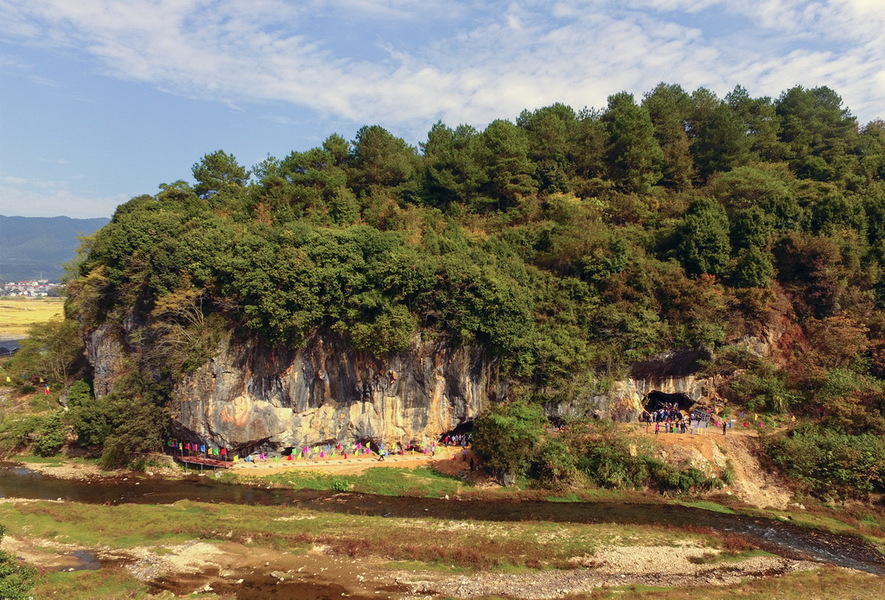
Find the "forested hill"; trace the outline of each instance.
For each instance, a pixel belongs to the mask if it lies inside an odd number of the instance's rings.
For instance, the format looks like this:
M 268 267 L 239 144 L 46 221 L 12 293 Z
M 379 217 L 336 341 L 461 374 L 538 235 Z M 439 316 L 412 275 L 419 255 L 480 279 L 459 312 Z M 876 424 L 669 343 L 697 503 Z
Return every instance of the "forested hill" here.
M 0 282 L 13 282 L 35 279 L 46 279 L 58 281 L 63 273 L 63 264 L 74 260 L 80 243 L 79 236 L 91 234 L 109 222 L 108 218 L 82 219 L 74 219 L 62 216 L 56 217 L 10 217 L 0 215 Z
M 704 88 L 691 93 L 663 83 L 639 99 L 627 93 L 612 95 L 604 109 L 580 111 L 558 104 L 492 122 L 484 130 L 436 123 L 417 149 L 377 125 L 361 128 L 352 142 L 333 134 L 320 147 L 263 161 L 250 172 L 223 150 L 209 153 L 193 166 L 194 185 L 179 181 L 125 203 L 97 235 L 72 291 L 71 307 L 87 329 L 107 320 L 122 322 L 132 306 L 147 317 L 144 336 L 165 350 L 145 357 L 156 373 L 179 374 L 204 360 L 217 330 L 234 328 L 273 343 L 296 344 L 319 327 L 346 335 L 357 348 L 375 353 L 404 349 L 416 332 L 486 347 L 513 377 L 540 398 L 561 399 L 603 388 L 635 362 L 672 348 L 710 351 L 709 372 L 744 374 L 732 382 L 732 391 L 761 410 L 838 408 L 851 427 L 881 427 L 882 378 L 885 374 L 885 288 L 882 270 L 885 235 L 885 122 L 858 124 L 834 90 L 794 87 L 775 99 L 750 97 L 741 87 L 721 99 Z M 775 325 L 785 332 L 778 357 L 764 362 L 750 356 L 738 341 Z

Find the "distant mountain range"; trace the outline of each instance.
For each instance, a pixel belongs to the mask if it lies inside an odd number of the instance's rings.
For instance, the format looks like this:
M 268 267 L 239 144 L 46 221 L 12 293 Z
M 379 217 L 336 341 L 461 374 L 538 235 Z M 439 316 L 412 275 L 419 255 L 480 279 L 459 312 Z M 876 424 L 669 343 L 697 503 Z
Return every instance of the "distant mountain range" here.
M 78 219 L 66 217 L 9 217 L 0 215 L 0 282 L 15 282 L 24 280 L 39 279 L 59 280 L 64 271 L 62 265 L 73 259 L 80 244 L 79 236 L 92 234 L 110 221 L 106 218 Z

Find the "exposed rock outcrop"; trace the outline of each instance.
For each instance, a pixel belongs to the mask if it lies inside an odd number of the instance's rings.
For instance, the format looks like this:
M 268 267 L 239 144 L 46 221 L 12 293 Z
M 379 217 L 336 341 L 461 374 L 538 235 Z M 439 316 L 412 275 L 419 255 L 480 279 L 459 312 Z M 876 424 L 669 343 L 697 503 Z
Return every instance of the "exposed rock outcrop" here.
M 178 437 L 229 448 L 270 450 L 349 441 L 370 441 L 392 444 L 424 444 L 476 417 L 485 406 L 507 396 L 508 382 L 501 377 L 497 362 L 478 346 L 456 347 L 428 338 L 416 337 L 409 350 L 378 357 L 355 351 L 342 336 L 328 333 L 313 335 L 301 348 L 269 347 L 255 340 L 237 341 L 230 337 L 220 344 L 213 358 L 175 384 L 169 398 Z M 643 402 L 650 392 L 682 395 L 689 401 L 698 401 L 716 394 L 715 381 L 697 376 L 701 354 L 672 352 L 634 366 L 629 378 L 613 383 L 605 393 L 546 407 L 551 416 L 589 415 L 618 420 L 633 420 L 643 411 Z M 103 326 L 92 333 L 87 343 L 89 360 L 93 364 L 96 394 L 107 394 L 135 348 L 129 347 L 122 327 Z
M 173 414 L 185 437 L 211 441 L 225 447 L 297 447 L 339 440 L 371 440 L 391 444 L 428 443 L 437 436 L 476 416 L 483 407 L 500 397 L 507 389 L 499 379 L 496 363 L 477 347 L 456 348 L 418 338 L 409 350 L 380 358 L 357 352 L 338 335 L 314 335 L 302 348 L 269 348 L 257 342 L 236 343 L 229 340 L 222 344 L 216 357 L 175 386 L 171 397 Z

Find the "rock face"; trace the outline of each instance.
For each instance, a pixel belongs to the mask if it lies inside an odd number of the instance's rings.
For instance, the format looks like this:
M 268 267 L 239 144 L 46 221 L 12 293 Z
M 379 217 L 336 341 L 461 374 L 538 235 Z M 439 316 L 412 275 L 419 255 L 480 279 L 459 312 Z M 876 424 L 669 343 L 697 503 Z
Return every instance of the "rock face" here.
M 484 407 L 507 396 L 509 384 L 500 377 L 497 362 L 478 347 L 455 347 L 418 336 L 407 351 L 378 357 L 355 351 L 342 337 L 330 333 L 314 335 L 301 348 L 269 347 L 257 341 L 222 341 L 214 358 L 175 384 L 169 396 L 177 437 L 234 449 L 266 451 L 348 441 L 366 441 L 423 445 L 475 418 Z M 675 351 L 635 365 L 628 378 L 613 383 L 607 391 L 591 397 L 547 407 L 549 416 L 591 416 L 625 421 L 634 420 L 643 411 L 643 400 L 652 392 L 682 395 L 687 402 L 699 401 L 717 394 L 714 380 L 696 377 L 703 354 Z M 109 326 L 94 331 L 87 342 L 88 356 L 93 366 L 96 395 L 101 396 L 112 390 L 114 381 L 124 368 L 128 357 L 139 352 L 125 341 L 133 338 Z
M 700 368 L 699 361 L 708 357 L 705 353 L 694 351 L 665 353 L 647 361 L 634 365 L 628 378 L 613 383 L 608 391 L 582 400 L 546 406 L 548 414 L 564 417 L 575 416 L 591 416 L 622 421 L 631 421 L 637 419 L 644 409 L 643 402 L 650 393 L 657 392 L 667 395 L 676 395 L 684 397 L 687 402 L 697 402 L 716 394 L 715 382 L 711 379 L 695 376 Z
M 354 351 L 343 339 L 334 335 L 317 335 L 299 349 L 268 348 L 258 343 L 223 343 L 216 357 L 175 386 L 172 395 L 172 411 L 183 438 L 206 440 L 227 448 L 248 448 L 277 449 L 348 440 L 408 444 L 425 443 L 475 417 L 484 406 L 500 397 L 506 390 L 498 378 L 496 364 L 477 348 L 453 348 L 418 338 L 409 351 L 378 358 Z
M 93 370 L 94 390 L 97 397 L 101 397 L 112 391 L 114 379 L 122 371 L 125 357 L 128 353 L 123 336 L 117 328 L 106 324 L 101 326 L 93 332 L 86 341 L 87 358 Z

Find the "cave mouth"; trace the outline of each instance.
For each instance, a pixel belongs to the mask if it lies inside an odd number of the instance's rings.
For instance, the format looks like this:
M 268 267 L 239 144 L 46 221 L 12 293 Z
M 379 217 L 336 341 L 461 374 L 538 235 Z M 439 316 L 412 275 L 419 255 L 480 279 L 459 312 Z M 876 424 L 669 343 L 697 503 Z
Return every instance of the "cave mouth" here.
M 645 410 L 649 412 L 653 412 L 668 406 L 674 405 L 680 410 L 688 410 L 696 403 L 686 395 L 681 393 L 666 393 L 659 391 L 653 391 L 646 394 L 644 405 Z
M 438 441 L 442 441 L 447 436 L 451 438 L 455 437 L 457 435 L 469 435 L 472 433 L 474 424 L 472 418 L 459 424 L 452 429 L 441 433 L 439 436 Z

